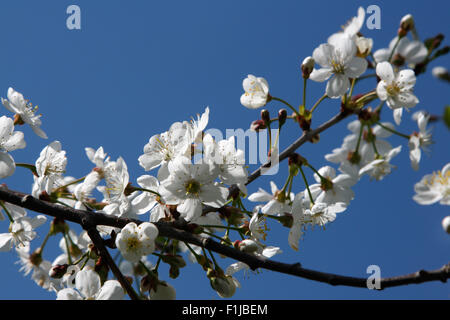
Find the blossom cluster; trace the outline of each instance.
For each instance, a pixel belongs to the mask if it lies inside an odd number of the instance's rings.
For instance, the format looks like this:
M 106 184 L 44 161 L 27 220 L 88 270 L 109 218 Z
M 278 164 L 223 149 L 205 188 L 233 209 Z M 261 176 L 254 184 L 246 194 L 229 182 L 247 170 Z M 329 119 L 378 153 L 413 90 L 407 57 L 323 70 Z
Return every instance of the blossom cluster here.
M 282 253 L 282 248 L 268 244 L 268 219 L 276 220 L 289 229 L 286 242 L 296 251 L 300 249 L 300 240 L 308 229 L 316 227 L 323 229 L 335 220 L 338 215 L 348 209 L 355 196 L 354 187 L 366 175 L 379 182 L 393 172 L 395 157 L 402 151 L 403 145 L 393 146 L 388 140 L 393 134 L 405 138 L 412 169 L 418 170 L 423 151 L 428 152 L 433 140 L 428 124 L 433 118 L 428 112 L 419 111 L 412 114 L 419 130 L 408 134 L 400 133 L 396 127 L 401 124 L 404 109 L 410 110 L 420 102 L 413 92 L 417 76 L 431 60 L 432 53 L 440 44 L 441 38 L 423 42 L 416 38 L 409 39 L 408 35 L 414 26 L 412 15 L 403 18 L 397 35 L 386 48 L 373 51 L 374 41 L 360 34 L 366 13 L 360 7 L 357 16 L 351 19 L 342 30 L 332 35 L 303 60 L 301 69 L 305 88 L 307 81 L 326 82 L 323 96 L 309 109 L 304 103 L 297 108 L 271 94 L 267 79 L 250 75 L 242 81 L 244 92 L 240 99 L 242 105 L 250 109 L 262 108 L 272 101 L 282 102 L 294 112 L 290 116 L 285 109 L 279 110 L 277 118 L 271 119 L 267 110 L 261 110 L 261 117 L 250 125 L 256 131 L 269 130 L 277 122 L 280 135 L 288 120 L 298 124 L 305 133 L 309 132 L 315 110 L 325 99 L 340 100 L 340 114 L 344 117 L 355 115 L 357 119 L 346 124 L 350 133 L 344 137 L 341 146 L 326 154 L 324 159 L 331 163 L 317 169 L 302 154 L 290 153 L 286 183 L 280 188 L 271 180 L 269 193 L 263 187 L 255 191 L 247 187 L 249 181 L 244 151 L 236 148 L 235 137 L 219 141 L 207 132 L 210 111 L 209 106 L 193 120 L 173 123 L 167 131 L 151 136 L 137 161 L 146 173 L 138 177 L 135 182 L 131 178 L 124 158 L 111 159 L 102 147 L 84 149 L 92 165 L 84 177 L 77 179 L 66 174 L 67 156 L 60 141 L 53 141 L 43 149 L 34 164 L 16 163 L 10 152 L 26 147 L 23 132 L 16 130 L 16 126 L 28 124 L 39 137 L 46 139 L 36 107 L 11 87 L 2 103 L 6 109 L 14 113 L 14 118 L 0 116 L 0 179 L 13 175 L 18 165 L 33 172 L 32 197 L 78 210 L 93 211 L 117 218 L 140 219 L 143 223 L 130 222 L 122 228 L 99 225 L 97 229 L 113 249 L 120 253 L 120 271 L 129 279 L 140 279 L 134 283 L 140 299 L 175 299 L 175 288 L 159 276 L 158 269 L 161 263 L 168 264 L 170 278 L 177 278 L 186 264 L 183 254 L 192 262 L 200 265 L 214 290 L 223 298 L 232 297 L 241 285 L 233 274 L 250 267 L 243 262 L 234 262 L 223 270 L 210 250 L 195 245 L 161 236 L 157 223 L 184 222 L 186 230 L 205 238 L 219 239 L 221 243 L 252 256 L 267 259 Z M 125 292 L 118 280 L 109 279 L 109 269 L 96 246 L 85 231 L 78 234 L 63 220 L 56 218 L 51 222 L 48 233 L 39 247 L 32 252 L 30 243 L 37 238 L 36 228 L 48 221 L 42 214 L 30 219 L 25 209 L 1 200 L 0 220 L 6 215 L 10 223 L 8 231 L 0 234 L 0 251 L 16 250 L 22 271 L 43 288 L 55 292 L 57 299 L 124 299 Z M 450 163 L 446 163 L 441 171 L 426 175 L 414 187 L 414 201 L 422 205 L 450 205 Z M 43 254 L 48 238 L 62 235 L 59 245 L 62 253 L 52 261 L 45 260 Z M 355 94 L 358 82 L 371 77 L 379 79 L 370 92 Z M 394 123 L 380 120 L 384 104 L 392 111 Z M 278 151 L 279 134 L 275 141 L 270 140 L 270 161 Z M 446 217 L 441 224 L 450 233 L 450 217 Z M 293 190 L 294 180 L 300 180 L 304 185 L 298 190 Z M 314 182 L 308 181 L 305 172 L 312 169 Z M 244 205 L 244 198 L 255 205 L 248 211 Z M 157 257 L 156 265 L 149 261 L 148 256 Z M 432 73 L 444 78 L 442 69 Z M 374 108 L 368 105 L 377 100 L 379 104 Z M 318 136 L 313 136 L 310 142 L 318 142 Z M 370 69 L 375 71 L 371 74 L 363 76 Z M 155 175 L 147 174 L 155 169 Z

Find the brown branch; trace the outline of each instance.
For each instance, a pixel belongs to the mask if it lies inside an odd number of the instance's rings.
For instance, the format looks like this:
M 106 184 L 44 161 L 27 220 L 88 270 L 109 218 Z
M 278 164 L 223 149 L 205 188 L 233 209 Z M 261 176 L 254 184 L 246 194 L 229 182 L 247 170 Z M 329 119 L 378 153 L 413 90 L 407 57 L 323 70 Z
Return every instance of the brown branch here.
M 332 118 L 315 129 L 302 132 L 304 133 L 295 141 L 285 149 L 279 154 L 278 161 L 280 162 L 284 160 L 289 157 L 292 153 L 302 145 L 308 141 L 309 141 L 316 135 L 327 129 L 337 123 L 346 118 L 346 117 L 352 113 L 345 112 L 341 112 Z M 262 165 L 249 176 L 246 185 L 250 184 L 253 181 L 261 175 L 261 171 L 262 169 L 270 166 L 271 162 L 272 161 L 268 161 L 268 162 Z
M 253 270 L 261 268 L 292 275 L 316 281 L 327 283 L 334 286 L 341 285 L 354 287 L 367 288 L 367 278 L 350 277 L 303 268 L 300 263 L 288 264 L 266 259 L 242 252 L 231 247 L 223 245 L 213 240 L 181 230 L 186 224 L 181 223 L 155 222 L 161 236 L 168 237 L 200 246 L 246 264 Z M 138 220 L 115 217 L 96 212 L 83 211 L 40 200 L 26 194 L 8 189 L 5 185 L 0 185 L 0 199 L 7 202 L 41 213 L 76 223 L 86 227 L 96 242 L 100 243 L 96 233 L 87 226 L 94 226 L 103 225 L 121 228 L 130 222 L 143 223 Z M 381 279 L 380 284 L 382 289 L 390 287 L 434 281 L 446 282 L 450 277 L 450 263 L 439 269 L 430 271 L 421 270 L 415 273 L 394 277 Z M 106 262 L 111 263 L 106 255 Z M 98 248 L 102 251 L 102 245 Z M 111 265 L 115 265 L 113 260 Z
M 86 229 L 90 238 L 93 242 L 95 246 L 99 251 L 102 258 L 107 264 L 119 282 L 126 291 L 129 296 L 132 300 L 139 300 L 139 297 L 134 290 L 131 285 L 123 275 L 111 256 L 108 251 L 104 244 L 104 240 L 100 235 L 95 226 L 93 226 Z

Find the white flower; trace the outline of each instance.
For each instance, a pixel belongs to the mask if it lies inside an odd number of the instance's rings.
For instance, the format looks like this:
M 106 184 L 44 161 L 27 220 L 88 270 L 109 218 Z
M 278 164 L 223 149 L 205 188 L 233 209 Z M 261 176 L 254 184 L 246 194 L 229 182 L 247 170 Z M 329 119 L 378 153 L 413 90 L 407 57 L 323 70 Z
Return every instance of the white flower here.
M 76 273 L 75 284 L 76 290 L 72 288 L 66 288 L 57 292 L 57 300 L 123 300 L 125 293 L 119 282 L 115 280 L 107 280 L 102 287 L 99 275 L 94 270 L 82 270 Z
M 19 131 L 14 131 L 14 125 L 12 119 L 5 116 L 1 116 L 0 119 L 0 149 L 4 151 L 9 152 L 18 149 L 22 149 L 26 147 L 26 144 L 24 140 L 24 134 Z
M 329 205 L 340 202 L 348 204 L 354 198 L 354 194 L 350 187 L 354 185 L 357 181 L 354 177 L 348 174 L 340 174 L 336 176 L 336 171 L 331 166 L 324 166 L 318 170 L 321 177 L 314 173 L 314 177 L 317 183 L 310 185 L 309 189 L 315 202 L 325 203 Z M 327 181 L 322 181 L 322 176 Z M 303 192 L 306 194 L 306 190 Z
M 161 183 L 159 192 L 168 205 L 178 205 L 177 210 L 185 220 L 191 221 L 202 214 L 202 203 L 217 208 L 219 208 L 225 204 L 228 194 L 228 189 L 213 181 L 218 177 L 218 168 L 214 164 L 206 162 L 196 164 L 192 164 L 189 159 L 183 157 L 179 157 L 169 163 L 168 169 L 170 174 L 168 178 Z
M 61 288 L 61 280 L 52 278 L 48 275 L 53 265 L 49 261 L 45 260 L 39 261 L 40 259 L 36 259 L 31 255 L 29 253 L 29 246 L 22 248 L 16 248 L 16 251 L 20 259 L 17 263 L 21 264 L 19 271 L 24 272 L 25 277 L 32 272 L 31 278 L 35 281 L 36 284 L 47 290 L 56 290 Z
M 372 178 L 376 179 L 377 181 L 382 180 L 385 176 L 391 172 L 391 170 L 394 166 L 390 164 L 390 160 L 398 154 L 401 150 L 401 146 L 399 146 L 391 150 L 385 155 L 377 158 L 365 166 L 359 171 L 359 175 L 368 174 Z
M 2 211 L 5 211 L 5 209 L 6 208 L 6 209 L 13 220 L 17 220 L 15 219 L 18 218 L 26 216 L 27 214 L 26 210 L 23 208 L 7 202 L 3 202 L 3 207 L 2 205 L 1 207 L 0 205 L 0 220 L 4 220 L 4 218 L 2 214 Z
M 150 300 L 175 300 L 176 298 L 176 291 L 174 287 L 166 282 L 162 282 L 164 283 L 158 283 L 156 289 L 151 288 L 150 293 Z
M 379 154 L 387 154 L 392 148 L 391 144 L 387 141 L 382 139 L 392 135 L 392 132 L 385 129 L 379 125 L 376 125 L 370 129 L 370 133 L 365 127 L 363 130 L 358 151 L 359 161 L 352 159 L 355 151 L 358 140 L 361 127 L 361 122 L 358 120 L 354 120 L 347 125 L 347 128 L 354 133 L 353 134 L 346 136 L 341 147 L 333 150 L 331 154 L 325 155 L 325 159 L 331 162 L 340 164 L 339 169 L 342 172 L 351 175 L 356 180 L 360 179 L 359 170 L 365 165 L 374 160 L 375 154 L 372 139 Z M 383 122 L 382 125 L 390 129 L 394 129 L 394 125 L 387 122 Z
M 91 197 L 92 191 L 96 188 L 98 184 L 101 180 L 99 173 L 95 171 L 91 171 L 85 178 L 83 182 L 78 184 L 75 188 L 73 194 L 77 200 L 74 207 L 79 210 L 86 210 L 85 202 Z
M 80 258 L 82 254 L 88 250 L 88 247 L 92 242 L 86 231 L 82 231 L 78 237 L 73 230 L 69 230 L 68 235 L 68 239 L 70 239 L 68 245 L 66 243 L 66 237 L 62 237 L 59 243 L 59 248 L 63 253 L 56 257 L 52 264 L 53 266 L 57 265 L 68 264 L 69 260 L 68 257 L 67 246 L 69 249 L 72 259 L 76 259 Z M 94 267 L 95 262 L 92 258 L 88 260 L 87 265 Z
M 143 214 L 150 211 L 150 222 L 156 222 L 163 218 L 169 217 L 170 213 L 167 207 L 162 203 L 160 198 L 157 194 L 159 187 L 159 181 L 155 177 L 148 175 L 142 175 L 137 180 L 138 185 L 143 188 L 155 192 L 153 193 L 145 191 L 138 195 L 131 201 L 132 209 L 137 215 Z
M 0 119 L 0 179 L 5 178 L 12 175 L 15 170 L 15 163 L 13 159 L 7 152 L 9 152 L 17 149 L 21 149 L 25 148 L 26 144 L 24 140 L 24 134 L 19 131 L 14 131 L 14 127 L 13 120 L 3 115 Z
M 36 170 L 39 177 L 36 179 L 35 186 L 33 192 L 33 196 L 38 197 L 39 193 L 45 190 L 49 195 L 53 189 L 55 182 L 62 178 L 62 174 L 65 172 L 67 161 L 66 155 L 65 151 L 61 150 L 61 143 L 58 141 L 54 141 L 43 149 L 40 154 L 40 157 L 36 161 Z
M 201 116 L 197 114 L 197 120 L 191 120 L 191 123 L 183 122 L 191 129 L 187 131 L 189 131 L 191 136 L 190 138 L 190 142 L 192 143 L 197 142 L 201 142 L 202 140 L 202 135 L 209 121 L 209 111 L 210 113 L 209 107 L 206 107 L 204 112 Z
M 358 9 L 357 16 L 348 21 L 346 25 L 343 27 L 343 31 L 342 32 L 351 37 L 354 38 L 356 37 L 363 25 L 365 20 L 365 11 L 363 7 L 359 7 Z M 330 38 L 334 37 L 337 34 L 333 34 Z
M 304 211 L 304 221 L 313 225 L 323 226 L 328 223 L 334 221 L 336 217 L 336 213 L 339 213 L 345 211 L 347 207 L 347 204 L 343 202 L 338 202 L 330 205 L 323 203 L 315 203 L 312 208 Z
M 218 166 L 219 170 L 219 179 L 224 183 L 230 185 L 236 184 L 240 188 L 242 192 L 247 193 L 247 190 L 245 184 L 247 182 L 248 174 L 245 165 L 245 156 L 243 151 L 235 148 L 235 137 L 233 136 L 226 140 L 222 140 L 216 143 L 210 134 L 207 134 L 203 140 L 205 159 L 212 162 Z
M 254 255 L 265 260 L 266 259 L 270 258 L 277 254 L 281 254 L 282 250 L 278 247 L 270 246 L 265 247 L 261 246 L 260 245 L 257 251 L 252 253 Z M 237 272 L 243 269 L 249 269 L 248 265 L 244 263 L 239 261 L 230 265 L 226 270 L 225 273 L 227 275 L 232 275 Z
M 350 87 L 350 83 L 349 78 L 356 78 L 366 71 L 367 63 L 365 59 L 355 56 L 357 48 L 351 37 L 344 33 L 339 33 L 329 39 L 329 43 L 322 44 L 314 50 L 313 55 L 314 60 L 323 68 L 314 70 L 310 75 L 310 79 L 320 82 L 327 81 L 332 75 L 333 77 L 327 82 L 326 95 L 332 98 L 337 98 L 344 95 Z
M 249 222 L 249 228 L 252 239 L 261 240 L 261 239 L 265 240 L 267 235 L 265 231 L 269 230 L 267 228 L 265 217 L 263 215 L 259 214 L 259 206 L 256 206 L 252 217 Z
M 442 226 L 445 231 L 450 234 L 450 216 L 446 216 L 442 221 Z
M 427 146 L 433 143 L 430 131 L 426 129 L 430 115 L 424 113 L 420 113 L 417 120 L 419 129 L 421 131 L 413 133 L 410 137 L 408 145 L 410 150 L 409 155 L 411 162 L 412 167 L 415 171 L 419 169 L 419 164 L 421 157 L 421 147 L 424 151 L 428 151 Z
M 450 162 L 443 167 L 442 171 L 435 172 L 432 174 L 428 174 L 423 177 L 420 182 L 416 183 L 414 187 L 416 193 L 413 198 L 416 202 L 422 205 L 430 205 L 438 202 L 443 205 L 450 205 Z
M 394 118 L 397 125 L 400 124 L 403 107 L 406 108 L 412 108 L 419 102 L 418 98 L 412 93 L 412 91 L 416 82 L 416 78 L 413 70 L 409 69 L 402 70 L 398 73 L 395 73 L 390 63 L 386 62 L 377 63 L 376 73 L 381 80 L 378 84 L 376 90 L 379 99 L 383 101 L 387 101 L 387 105 L 392 109 L 394 109 Z
M 103 170 L 106 187 L 97 187 L 103 194 L 107 202 L 118 202 L 125 197 L 124 192 L 129 182 L 129 176 L 126 163 L 120 156 L 116 161 L 110 161 L 106 162 Z
M 47 140 L 47 136 L 40 127 L 41 124 L 40 115 L 35 115 L 36 108 L 33 108 L 31 104 L 26 100 L 24 98 L 22 94 L 16 91 L 11 87 L 8 89 L 7 96 L 8 100 L 1 98 L 3 105 L 10 111 L 15 113 L 20 116 L 23 121 L 31 126 L 32 130 L 39 136 Z
M 399 41 L 397 46 L 392 57 L 396 56 L 404 61 L 399 61 L 408 64 L 406 65 L 412 64 L 414 65 L 421 62 L 425 59 L 428 54 L 428 51 L 424 44 L 420 41 L 411 41 L 406 37 L 402 37 Z M 396 37 L 390 41 L 389 48 L 380 49 L 374 52 L 374 58 L 377 63 L 386 62 L 388 59 L 396 43 L 398 38 Z
M 240 99 L 241 104 L 246 107 L 252 109 L 256 109 L 266 105 L 269 95 L 269 87 L 268 83 L 264 78 L 260 77 L 256 77 L 250 74 L 248 77 L 243 80 L 243 88 L 245 92 Z
M 32 241 L 37 235 L 34 229 L 43 224 L 48 219 L 43 215 L 39 215 L 35 218 L 31 218 L 24 216 L 15 218 L 14 222 L 10 223 L 9 232 L 0 234 L 0 252 L 9 251 L 15 246 L 21 248 L 29 246 L 30 241 Z
M 159 233 L 157 228 L 153 223 L 145 222 L 137 226 L 136 223 L 131 222 L 124 227 L 116 237 L 116 245 L 125 259 L 135 263 L 140 260 L 142 256 L 145 256 L 152 253 L 155 248 L 155 240 Z
M 295 196 L 294 201 L 292 205 L 292 209 L 291 214 L 293 219 L 293 223 L 290 229 L 288 237 L 288 242 L 292 249 L 298 252 L 299 241 L 303 234 L 304 217 L 304 213 L 305 209 L 303 198 L 304 198 L 304 192 L 300 192 Z
M 349 36 L 355 43 L 357 47 L 358 51 L 358 56 L 362 57 L 366 57 L 370 52 L 372 48 L 373 44 L 373 40 L 369 38 L 365 38 L 361 36 L 358 36 L 359 32 L 363 25 L 365 20 L 365 11 L 363 7 L 358 8 L 357 16 L 349 20 L 345 26 L 344 25 L 342 31 L 334 34 L 328 38 L 328 43 L 334 42 L 336 38 L 343 34 Z
M 229 298 L 233 296 L 236 290 L 236 288 L 240 288 L 240 284 L 235 278 L 230 275 L 226 275 L 222 276 L 212 277 L 210 280 L 211 287 L 214 289 L 221 298 Z
M 168 131 L 152 136 L 144 147 L 144 154 L 139 157 L 139 164 L 147 171 L 154 169 L 161 166 L 158 172 L 158 180 L 162 181 L 168 177 L 168 163 L 172 160 L 180 156 L 185 156 L 190 157 L 191 149 L 191 135 L 190 128 L 187 123 L 174 122 Z
M 291 193 L 287 195 L 279 190 L 275 183 L 272 181 L 270 182 L 272 195 L 261 188 L 259 188 L 257 192 L 251 194 L 248 198 L 249 201 L 256 202 L 268 202 L 261 208 L 261 212 L 265 214 L 272 214 L 281 215 L 287 212 L 291 211 L 291 203 L 294 199 L 295 194 Z
M 87 156 L 91 162 L 95 164 L 97 168 L 102 169 L 104 168 L 105 162 L 106 153 L 104 153 L 103 147 L 99 147 L 96 151 L 92 148 L 86 146 L 85 151 Z
M 432 75 L 437 78 L 445 80 L 450 81 L 450 75 L 448 71 L 445 67 L 439 66 L 437 66 L 432 69 Z

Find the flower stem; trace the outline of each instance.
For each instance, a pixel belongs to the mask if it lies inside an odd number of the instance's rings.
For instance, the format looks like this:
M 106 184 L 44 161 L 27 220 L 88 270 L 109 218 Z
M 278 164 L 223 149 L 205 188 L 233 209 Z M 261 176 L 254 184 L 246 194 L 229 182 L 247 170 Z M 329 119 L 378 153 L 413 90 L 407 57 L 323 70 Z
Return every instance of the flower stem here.
M 71 265 L 73 264 L 72 261 L 71 253 L 70 252 L 69 241 L 67 236 L 67 232 L 64 232 L 63 235 L 65 241 L 65 245 L 67 253 L 68 259 L 68 264 Z
M 307 78 L 304 78 L 303 85 L 303 93 L 302 104 L 305 108 L 306 106 L 306 90 L 307 82 Z
M 407 139 L 408 141 L 410 138 L 411 137 L 407 135 L 399 132 L 386 126 L 385 126 L 379 122 L 376 123 L 381 126 L 384 129 L 392 133 L 400 136 Z
M 322 101 L 328 97 L 325 93 L 321 98 L 320 97 L 316 103 L 315 103 L 310 112 L 312 113 L 318 106 Z
M 348 97 L 350 97 L 350 99 L 351 99 L 353 92 L 356 81 L 356 78 L 353 78 L 352 81 L 350 92 Z
M 300 115 L 296 109 L 290 104 L 284 100 L 280 98 L 274 97 L 272 97 L 272 100 L 275 100 L 280 102 L 284 104 L 290 108 L 297 116 L 301 116 Z
M 161 197 L 159 193 L 155 191 L 144 188 L 137 187 L 133 187 L 133 190 L 136 191 L 142 191 L 151 193 L 157 196 Z
M 306 188 L 308 192 L 309 197 L 312 204 L 314 205 L 314 201 L 310 190 L 309 187 L 309 185 L 307 181 L 306 177 L 302 168 L 302 166 L 299 167 L 299 168 L 303 178 Z
M 3 209 L 8 217 L 8 218 L 11 223 L 14 223 L 14 219 L 12 217 L 10 213 L 4 204 L 4 202 L 2 201 L 0 201 L 0 205 Z
M 37 170 L 35 165 L 28 164 L 24 163 L 15 163 L 16 167 L 23 167 L 28 169 L 36 176 L 40 176 L 37 174 Z
M 398 35 L 394 46 L 390 53 L 389 57 L 387 61 L 390 62 L 391 62 L 391 60 L 398 45 L 400 41 L 400 37 Z
M 203 233 L 204 233 L 221 241 L 223 241 L 230 245 L 232 245 L 232 243 L 228 240 L 223 239 L 223 238 L 216 235 L 212 233 L 207 231 L 203 231 Z
M 162 258 L 162 255 L 166 248 L 170 240 L 171 239 L 167 238 L 164 244 L 162 250 L 161 248 L 161 253 L 162 254 L 158 255 L 158 259 L 156 265 L 154 269 L 154 270 L 156 273 L 158 269 Z
M 358 153 L 361 140 L 364 126 L 360 123 L 360 130 L 357 142 L 357 144 L 355 149 L 355 153 Z

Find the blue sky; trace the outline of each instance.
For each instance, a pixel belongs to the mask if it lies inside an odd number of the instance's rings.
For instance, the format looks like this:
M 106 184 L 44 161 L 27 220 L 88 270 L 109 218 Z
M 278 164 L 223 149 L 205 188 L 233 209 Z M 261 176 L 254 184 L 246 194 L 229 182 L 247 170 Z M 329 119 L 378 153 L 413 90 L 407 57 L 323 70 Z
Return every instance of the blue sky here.
M 48 141 L 41 140 L 28 128 L 22 128 L 28 148 L 12 153 L 16 161 L 34 163 L 41 149 L 54 140 L 60 140 L 68 156 L 67 174 L 77 177 L 85 175 L 91 167 L 83 148 L 102 146 L 113 159 L 122 156 L 127 163 L 132 181 L 144 173 L 137 160 L 150 136 L 167 130 L 173 122 L 189 119 L 209 106 L 211 110 L 209 128 L 227 129 L 248 128 L 251 122 L 259 117 L 259 111 L 246 109 L 239 104 L 243 79 L 249 74 L 265 77 L 269 83 L 271 93 L 296 105 L 300 104 L 302 84 L 300 62 L 357 12 L 358 6 L 378 5 L 381 9 L 381 30 L 368 30 L 365 25 L 360 32 L 374 39 L 374 49 L 384 48 L 395 35 L 400 18 L 408 13 L 413 13 L 421 40 L 442 32 L 448 36 L 449 1 L 418 2 L 402 1 L 188 1 L 1 1 L 0 31 L 2 38 L 0 85 L 0 96 L 5 97 L 8 87 L 13 87 L 37 104 L 42 115 L 43 129 L 49 137 Z M 356 195 L 349 208 L 324 230 L 316 229 L 307 233 L 296 253 L 287 244 L 288 230 L 274 223 L 267 244 L 281 246 L 284 252 L 275 259 L 286 262 L 301 262 L 304 267 L 332 273 L 366 277 L 366 268 L 373 264 L 379 265 L 383 277 L 415 272 L 420 269 L 436 269 L 449 262 L 450 236 L 442 231 L 441 221 L 448 213 L 448 208 L 439 205 L 421 206 L 412 200 L 414 184 L 426 174 L 440 169 L 449 161 L 448 130 L 442 123 L 434 123 L 434 143 L 430 156 L 424 156 L 417 173 L 410 168 L 406 141 L 398 136 L 389 138 L 392 146 L 403 145 L 403 152 L 394 160 L 397 170 L 380 182 L 374 182 L 365 177 L 353 188 Z M 235 299 L 449 299 L 450 285 L 436 282 L 389 289 L 382 292 L 342 287 L 336 287 L 266 271 L 259 274 L 237 274 L 243 288 L 236 290 Z M 18 271 L 15 252 L 1 254 L 0 299 L 53 299 L 56 295 L 45 291 Z M 170 279 L 163 268 L 159 275 L 176 287 L 178 299 L 220 299 L 210 286 L 199 266 L 189 264 L 177 280 Z M 433 78 L 430 73 L 419 77 L 414 91 L 421 101 L 414 110 L 424 109 L 439 115 L 448 103 L 448 85 Z M 302 146 L 299 152 L 318 168 L 329 164 L 323 156 L 340 145 L 347 132 L 346 120 L 322 135 L 320 144 Z M 31 193 L 32 176 L 19 167 L 14 176 L 5 181 L 10 188 Z M 66 25 L 66 7 L 75 3 L 81 7 L 81 30 L 67 30 Z M 339 101 L 327 101 L 316 112 L 313 127 L 338 113 Z M 274 180 L 280 187 L 285 181 L 287 168 L 283 165 L 280 176 L 262 177 L 248 187 L 252 193 L 261 187 L 269 191 L 269 181 Z M 310 107 L 324 92 L 325 84 L 309 82 L 307 103 Z M 301 133 L 295 124 L 289 124 L 281 137 L 281 147 L 286 146 Z M 399 130 L 408 134 L 417 128 L 407 113 Z M 355 93 L 370 90 L 376 84 L 368 79 L 366 84 L 355 89 Z M 448 55 L 430 65 L 450 66 Z M 282 105 L 272 102 L 268 108 L 274 116 Z M 54 260 L 57 250 L 47 250 L 45 259 Z M 298 179 L 292 191 L 299 192 L 305 187 Z M 393 122 L 391 112 L 385 112 L 382 120 Z M 1 221 L 1 230 L 7 230 L 7 221 Z M 223 268 L 232 261 L 222 260 Z M 54 238 L 48 246 L 57 244 Z M 2 114 L 11 114 L 4 108 Z

